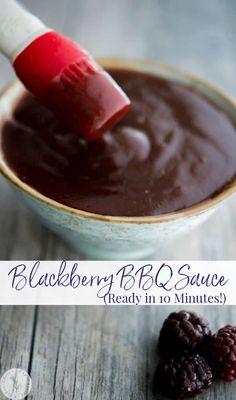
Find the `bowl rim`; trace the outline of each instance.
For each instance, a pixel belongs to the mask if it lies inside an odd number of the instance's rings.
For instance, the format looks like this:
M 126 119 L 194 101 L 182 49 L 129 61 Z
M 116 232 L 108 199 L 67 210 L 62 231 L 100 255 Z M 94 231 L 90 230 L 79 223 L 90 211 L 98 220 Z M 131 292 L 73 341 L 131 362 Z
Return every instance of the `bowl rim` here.
M 134 217 L 124 216 L 116 216 L 104 215 L 73 208 L 58 202 L 42 194 L 19 179 L 11 169 L 7 165 L 1 156 L 0 161 L 0 173 L 15 186 L 27 195 L 37 201 L 45 205 L 78 217 L 106 222 L 129 224 L 157 224 L 190 217 L 201 214 L 220 203 L 231 195 L 236 191 L 236 176 L 217 193 L 212 197 L 205 200 L 190 207 L 172 212 L 153 216 L 138 216 Z M 181 69 L 154 61 L 149 61 L 140 59 L 118 58 L 112 58 L 106 57 L 104 58 L 99 58 L 98 61 L 104 68 L 135 69 L 141 70 L 146 67 L 152 68 L 156 68 L 160 71 L 166 71 L 191 81 L 196 84 L 196 91 L 198 85 L 203 86 L 212 92 L 212 91 L 229 103 L 236 109 L 236 102 L 223 91 L 214 85 Z M 0 92 L 0 98 L 4 97 L 10 89 L 20 82 L 16 79 L 5 86 Z

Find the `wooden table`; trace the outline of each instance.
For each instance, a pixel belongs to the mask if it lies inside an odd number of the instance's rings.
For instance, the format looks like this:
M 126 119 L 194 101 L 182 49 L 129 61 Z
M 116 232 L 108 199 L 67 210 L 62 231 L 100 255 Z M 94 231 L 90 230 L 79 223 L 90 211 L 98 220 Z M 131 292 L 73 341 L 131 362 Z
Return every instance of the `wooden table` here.
M 31 399 L 131 400 L 152 399 L 148 375 L 152 374 L 155 361 L 154 347 L 157 334 L 164 316 L 173 309 L 162 307 L 34 307 L 8 307 L 0 308 L 0 373 L 9 368 L 18 366 L 31 372 L 33 380 L 33 390 Z M 236 4 L 234 0 L 42 0 L 23 0 L 25 4 L 53 27 L 68 34 L 97 56 L 116 56 L 151 59 L 181 67 L 217 84 L 236 97 L 236 55 L 235 48 L 236 27 L 235 22 Z M 1 229 L 0 256 L 1 260 L 26 259 L 78 259 L 78 255 L 70 250 L 63 242 L 41 225 L 34 215 L 22 206 L 4 180 L 0 177 L 0 225 Z M 159 252 L 155 258 L 172 259 L 223 259 L 228 260 L 236 258 L 236 204 L 235 197 L 225 203 L 219 211 L 202 226 Z M 236 322 L 236 308 L 199 307 L 199 311 L 210 317 L 213 325 Z M 235 399 L 235 385 L 218 384 L 199 399 Z M 6 60 L 0 57 L 0 87 L 14 76 Z
M 69 35 L 97 56 L 115 56 L 152 59 L 178 66 L 197 74 L 219 85 L 230 94 L 236 97 L 236 55 L 235 46 L 236 28 L 235 24 L 236 2 L 232 0 L 87 0 L 23 0 L 27 6 L 45 20 L 47 24 Z M 0 177 L 0 226 L 2 230 L 0 245 L 0 259 L 75 259 L 79 256 L 70 250 L 63 242 L 41 225 L 35 217 L 21 205 L 5 182 Z M 236 259 L 236 205 L 235 197 L 223 204 L 221 209 L 202 226 L 173 244 L 159 251 L 157 257 L 168 259 Z M 0 60 L 0 87 L 6 84 L 13 76 L 10 66 L 3 56 Z
M 163 321 L 170 312 L 177 308 L 165 306 L 160 307 L 152 306 L 100 306 L 96 307 L 74 306 L 47 306 L 39 307 L 19 306 L 11 307 L 0 307 L 0 372 L 2 373 L 9 369 L 18 367 L 29 371 L 33 382 L 33 390 L 28 399 L 37 400 L 153 400 L 151 389 L 152 376 L 157 362 L 156 347 L 159 331 Z M 236 320 L 236 307 L 205 307 L 195 307 L 195 311 L 202 313 L 208 318 L 214 332 L 222 325 Z M 196 399 L 203 400 L 235 400 L 236 383 L 226 384 L 218 382 Z

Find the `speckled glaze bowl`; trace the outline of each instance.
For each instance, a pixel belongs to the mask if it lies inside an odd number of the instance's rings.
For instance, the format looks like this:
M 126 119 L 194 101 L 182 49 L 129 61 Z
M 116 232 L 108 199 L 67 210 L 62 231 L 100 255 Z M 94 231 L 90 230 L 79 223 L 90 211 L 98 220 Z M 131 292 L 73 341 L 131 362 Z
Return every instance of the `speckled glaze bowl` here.
M 77 251 L 83 257 L 102 260 L 109 259 L 113 260 L 144 259 L 157 251 L 160 245 L 193 228 L 203 221 L 228 197 L 236 190 L 236 178 L 213 197 L 194 206 L 180 211 L 159 216 L 145 217 L 119 217 L 105 216 L 74 209 L 59 203 L 46 197 L 21 181 L 7 165 L 0 150 L 0 171 L 28 206 L 39 216 L 43 223 L 59 235 Z M 211 99 L 226 111 L 230 116 L 236 120 L 236 104 L 223 93 L 211 85 L 180 71 L 168 66 L 161 65 L 157 63 L 133 60 L 112 59 L 99 60 L 104 67 L 122 68 L 147 72 L 179 81 L 194 88 Z M 0 99 L 0 125 L 11 113 L 17 99 L 25 90 L 18 81 L 11 84 L 3 90 Z

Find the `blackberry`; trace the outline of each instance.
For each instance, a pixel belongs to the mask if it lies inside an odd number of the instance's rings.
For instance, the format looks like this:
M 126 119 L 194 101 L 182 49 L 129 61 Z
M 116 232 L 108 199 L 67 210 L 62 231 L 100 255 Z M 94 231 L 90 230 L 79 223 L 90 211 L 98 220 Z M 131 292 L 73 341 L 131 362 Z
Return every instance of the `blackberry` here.
M 159 350 L 163 358 L 170 358 L 176 355 L 182 354 L 185 351 L 194 352 L 198 352 L 199 346 L 211 333 L 207 322 L 195 313 L 184 311 L 176 312 L 170 314 L 164 322 L 163 326 L 160 332 L 159 340 L 158 344 Z
M 208 361 L 212 368 L 213 372 L 215 376 L 224 380 L 230 382 L 236 379 L 236 326 L 227 325 L 219 330 L 219 331 L 207 340 L 206 345 L 206 357 Z
M 161 395 L 173 399 L 177 399 L 190 398 L 194 397 L 209 387 L 212 383 L 212 374 L 211 369 L 203 358 L 198 355 L 190 355 L 186 352 L 183 356 L 171 359 L 158 365 L 154 376 L 153 385 L 153 391 L 154 395 L 160 394 Z

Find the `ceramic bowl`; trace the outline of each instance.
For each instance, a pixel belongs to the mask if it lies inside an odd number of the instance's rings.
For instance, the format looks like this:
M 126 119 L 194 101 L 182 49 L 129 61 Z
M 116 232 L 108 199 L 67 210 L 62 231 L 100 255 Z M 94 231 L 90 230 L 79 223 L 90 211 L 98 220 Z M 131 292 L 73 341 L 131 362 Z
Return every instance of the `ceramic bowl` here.
M 158 250 L 159 246 L 200 224 L 228 197 L 236 190 L 236 178 L 213 197 L 194 206 L 183 210 L 159 216 L 145 217 L 117 217 L 101 215 L 74 209 L 59 203 L 46 197 L 21 181 L 7 165 L 0 150 L 0 171 L 26 204 L 39 216 L 43 223 L 59 235 L 68 243 L 82 256 L 86 258 L 103 260 L 108 259 L 114 260 L 145 259 Z M 145 72 L 172 79 L 194 88 L 212 100 L 227 112 L 232 118 L 236 119 L 236 104 L 223 93 L 211 85 L 174 68 L 157 63 L 133 60 L 112 59 L 99 60 L 105 68 L 121 68 Z M 10 115 L 18 98 L 23 94 L 24 90 L 20 82 L 16 81 L 4 89 L 0 97 L 0 124 Z

